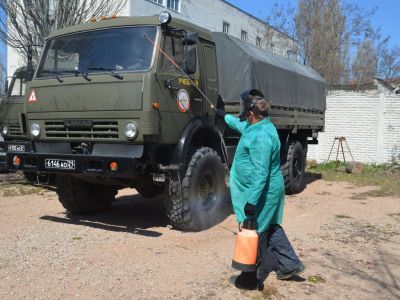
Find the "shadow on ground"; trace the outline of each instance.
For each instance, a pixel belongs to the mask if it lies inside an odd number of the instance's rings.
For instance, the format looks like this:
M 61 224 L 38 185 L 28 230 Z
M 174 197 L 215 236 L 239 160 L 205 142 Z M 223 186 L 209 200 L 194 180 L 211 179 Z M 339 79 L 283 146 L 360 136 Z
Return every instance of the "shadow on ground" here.
M 146 199 L 138 195 L 130 195 L 116 198 L 109 211 L 100 214 L 90 215 L 72 215 L 65 212 L 59 213 L 64 216 L 55 216 L 47 215 L 40 217 L 40 219 L 60 223 L 86 226 L 99 229 L 118 232 L 124 232 L 141 235 L 149 237 L 158 237 L 163 234 L 147 228 L 160 227 L 167 227 L 168 221 L 163 211 L 162 199 L 158 197 L 151 199 Z
M 305 175 L 305 185 L 308 185 L 318 180 L 322 179 L 322 174 L 310 173 L 306 172 Z

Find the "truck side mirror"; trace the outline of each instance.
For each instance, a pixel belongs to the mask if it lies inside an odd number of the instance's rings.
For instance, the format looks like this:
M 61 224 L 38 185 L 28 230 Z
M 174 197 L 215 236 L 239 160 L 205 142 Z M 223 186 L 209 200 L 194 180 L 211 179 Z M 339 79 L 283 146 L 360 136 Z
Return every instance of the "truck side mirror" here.
M 188 75 L 194 74 L 196 73 L 197 61 L 196 47 L 188 47 L 186 53 L 185 70 Z
M 196 32 L 185 31 L 182 38 L 182 41 L 184 45 L 189 46 L 197 44 L 198 40 L 198 33 Z

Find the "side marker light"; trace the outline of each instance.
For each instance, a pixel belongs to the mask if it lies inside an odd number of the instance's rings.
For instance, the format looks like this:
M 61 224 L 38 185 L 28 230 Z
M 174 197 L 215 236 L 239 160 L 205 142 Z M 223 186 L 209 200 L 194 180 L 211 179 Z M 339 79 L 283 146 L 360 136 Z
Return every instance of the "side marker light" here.
M 22 159 L 18 156 L 14 156 L 13 159 L 13 165 L 17 167 L 21 165 L 22 161 Z
M 110 171 L 115 172 L 118 170 L 118 163 L 116 162 L 111 162 L 110 161 L 109 166 Z
M 159 110 L 159 104 L 156 100 L 156 102 L 153 102 L 153 107 L 155 110 Z

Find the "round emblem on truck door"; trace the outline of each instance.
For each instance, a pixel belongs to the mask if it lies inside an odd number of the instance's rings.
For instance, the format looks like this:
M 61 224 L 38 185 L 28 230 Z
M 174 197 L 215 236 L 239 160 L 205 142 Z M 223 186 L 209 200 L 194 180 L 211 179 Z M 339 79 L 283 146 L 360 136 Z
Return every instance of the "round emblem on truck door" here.
M 187 90 L 183 89 L 182 89 L 178 91 L 177 97 L 177 101 L 178 107 L 181 112 L 187 112 L 190 108 L 190 98 L 188 93 Z

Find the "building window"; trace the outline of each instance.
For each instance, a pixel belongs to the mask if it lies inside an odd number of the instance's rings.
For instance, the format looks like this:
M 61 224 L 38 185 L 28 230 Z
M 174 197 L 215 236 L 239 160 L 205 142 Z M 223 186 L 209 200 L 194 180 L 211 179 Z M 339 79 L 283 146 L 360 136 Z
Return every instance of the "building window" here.
M 150 1 L 163 6 L 164 2 L 163 4 L 164 0 L 150 0 Z
M 167 0 L 167 8 L 178 12 L 180 11 L 180 0 Z
M 293 50 L 288 50 L 287 52 L 287 56 L 290 60 L 295 61 L 297 61 L 297 52 Z
M 246 31 L 242 30 L 241 33 L 241 40 L 243 41 L 247 41 L 248 39 L 248 33 Z
M 261 48 L 261 43 L 262 41 L 261 37 L 256 37 L 256 46 Z
M 225 34 L 229 34 L 229 30 L 230 24 L 226 22 L 223 22 L 223 31 Z

